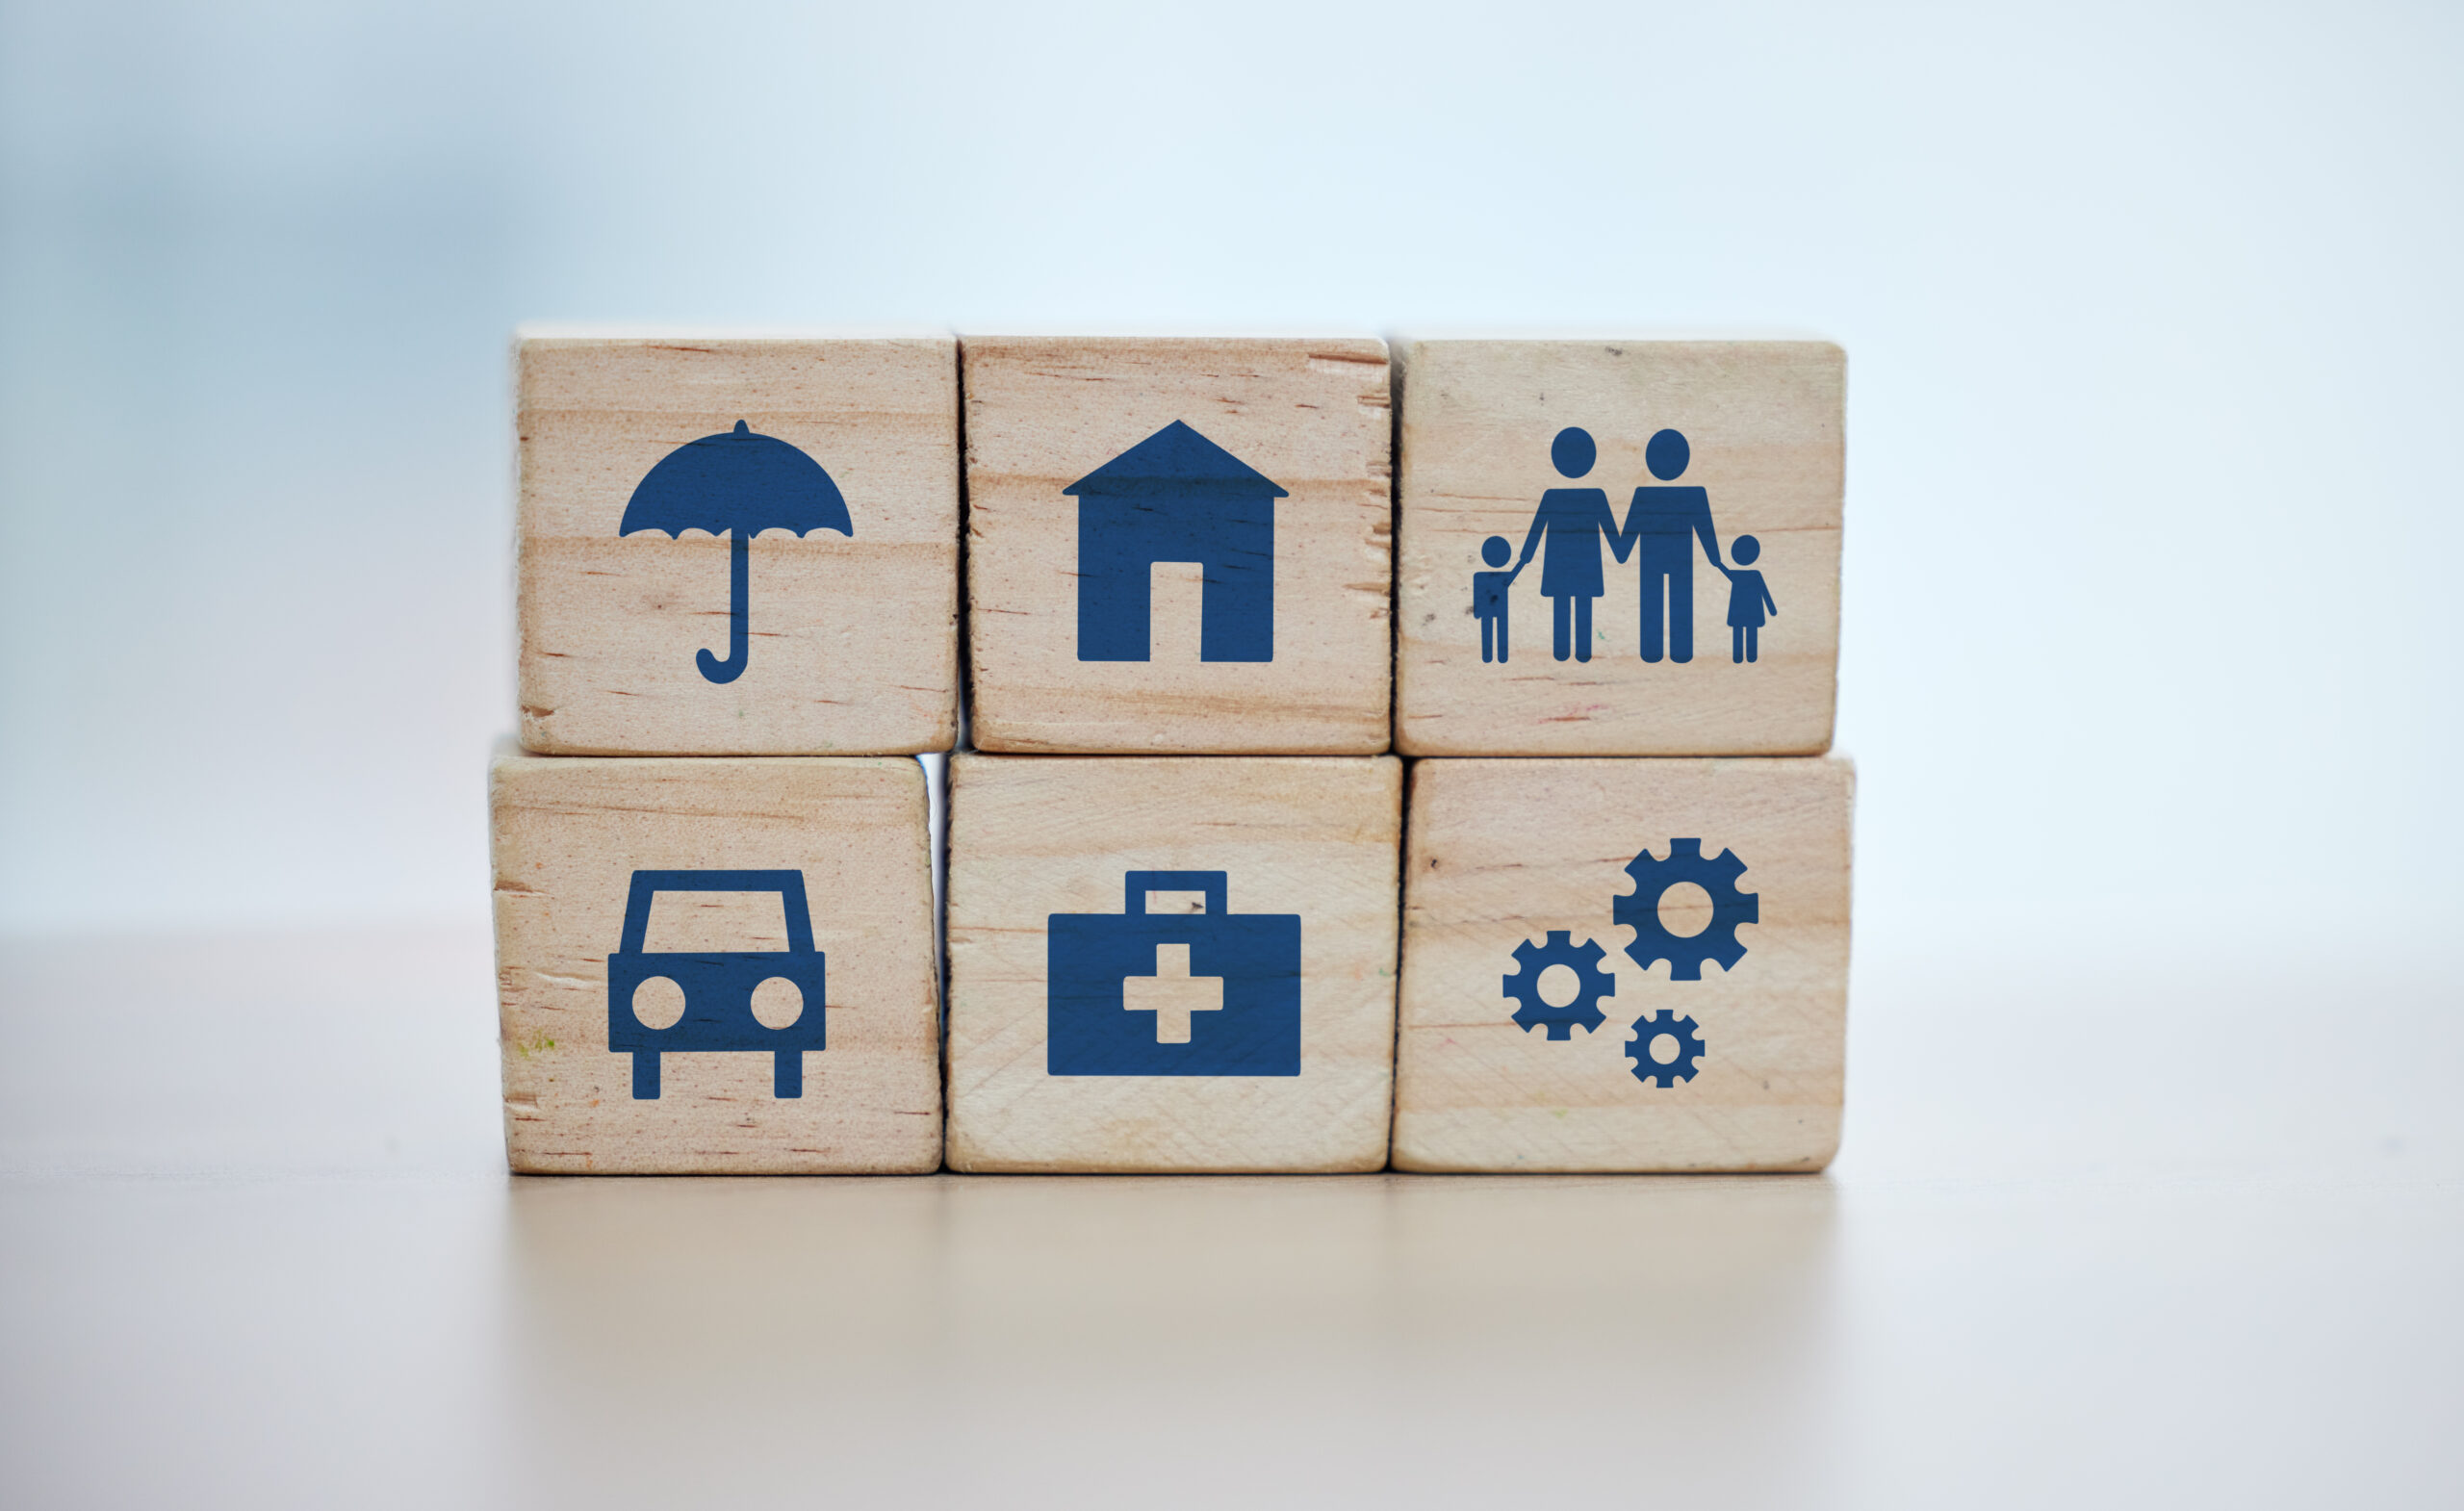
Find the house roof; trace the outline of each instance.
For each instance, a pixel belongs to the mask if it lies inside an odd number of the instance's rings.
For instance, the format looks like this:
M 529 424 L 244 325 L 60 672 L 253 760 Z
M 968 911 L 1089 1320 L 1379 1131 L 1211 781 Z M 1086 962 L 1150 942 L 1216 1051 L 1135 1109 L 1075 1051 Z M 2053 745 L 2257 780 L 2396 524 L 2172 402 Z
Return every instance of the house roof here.
M 1062 491 L 1067 495 L 1150 496 L 1195 492 L 1273 498 L 1288 497 L 1288 492 L 1184 423 L 1177 420 Z

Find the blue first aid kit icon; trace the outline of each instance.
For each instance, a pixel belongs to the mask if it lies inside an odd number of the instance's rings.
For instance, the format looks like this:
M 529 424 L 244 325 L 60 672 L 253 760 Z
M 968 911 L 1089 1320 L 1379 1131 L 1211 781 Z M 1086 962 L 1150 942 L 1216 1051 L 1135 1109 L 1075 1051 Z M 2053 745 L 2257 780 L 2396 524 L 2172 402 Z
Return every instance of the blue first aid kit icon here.
M 1228 876 L 1222 871 L 1129 871 L 1123 914 L 1050 914 L 1048 921 L 1048 1073 L 1058 1076 L 1297 1076 L 1300 1069 L 1300 917 L 1296 914 L 1231 914 L 1227 905 Z M 1145 902 L 1150 891 L 1202 892 L 1203 914 L 1149 914 Z
M 815 948 L 802 872 L 791 870 L 635 870 L 632 875 L 620 949 L 606 959 L 609 1050 L 632 1055 L 633 1096 L 645 1100 L 660 1097 L 660 1056 L 670 1052 L 756 1051 L 774 1054 L 774 1097 L 801 1098 L 804 1052 L 826 1049 L 826 956 Z M 783 952 L 649 952 L 644 949 L 653 900 L 660 892 L 725 892 L 776 893 L 782 902 L 789 949 Z M 663 1028 L 649 1027 L 633 1012 L 634 991 L 646 981 L 663 976 L 681 987 L 686 1004 L 681 1018 Z M 764 1025 L 752 1010 L 755 991 L 774 977 L 794 986 L 804 1006 L 794 1021 L 776 1029 Z

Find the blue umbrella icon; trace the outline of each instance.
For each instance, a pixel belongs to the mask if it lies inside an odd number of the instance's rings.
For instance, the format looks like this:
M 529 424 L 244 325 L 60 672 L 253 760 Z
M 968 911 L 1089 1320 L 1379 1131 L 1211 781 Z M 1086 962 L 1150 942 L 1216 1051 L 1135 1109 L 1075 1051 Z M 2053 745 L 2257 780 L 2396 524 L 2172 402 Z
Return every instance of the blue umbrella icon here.
M 730 651 L 724 661 L 700 649 L 696 661 L 706 679 L 723 685 L 743 674 L 748 658 L 749 541 L 773 526 L 802 535 L 815 529 L 833 529 L 853 538 L 852 522 L 838 488 L 820 465 L 791 443 L 753 433 L 741 419 L 732 431 L 692 440 L 662 458 L 636 486 L 622 519 L 620 536 L 654 528 L 677 537 L 686 528 L 706 529 L 715 535 L 732 532 Z

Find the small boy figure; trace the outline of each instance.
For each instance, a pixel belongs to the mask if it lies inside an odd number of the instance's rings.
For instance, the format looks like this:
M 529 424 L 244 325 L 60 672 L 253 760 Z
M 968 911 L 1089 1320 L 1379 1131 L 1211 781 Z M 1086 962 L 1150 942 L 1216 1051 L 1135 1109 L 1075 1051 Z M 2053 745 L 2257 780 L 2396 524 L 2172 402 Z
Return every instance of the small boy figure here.
M 1723 567 L 1731 581 L 1731 595 L 1727 620 L 1732 634 L 1732 660 L 1738 664 L 1758 660 L 1758 629 L 1765 622 L 1765 608 L 1775 618 L 1778 609 L 1758 570 L 1733 570 Z M 1759 556 L 1759 542 L 1752 535 L 1740 535 L 1732 542 L 1732 554 L 1741 569 L 1749 568 Z
M 1474 573 L 1474 613 L 1481 621 L 1482 661 L 1505 662 L 1508 658 L 1509 607 L 1508 589 L 1522 568 L 1520 563 L 1511 570 Z M 1483 541 L 1481 556 L 1490 568 L 1503 568 L 1512 550 L 1506 538 L 1493 535 Z

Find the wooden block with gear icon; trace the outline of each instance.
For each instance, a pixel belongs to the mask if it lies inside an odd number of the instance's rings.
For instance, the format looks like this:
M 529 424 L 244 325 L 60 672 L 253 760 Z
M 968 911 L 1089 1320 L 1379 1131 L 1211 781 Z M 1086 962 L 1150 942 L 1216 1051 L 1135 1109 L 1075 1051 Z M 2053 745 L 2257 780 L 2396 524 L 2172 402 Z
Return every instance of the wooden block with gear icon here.
M 1432 759 L 1413 763 L 1407 830 L 1393 1161 L 1399 1169 L 1481 1171 L 1726 1171 L 1822 1169 L 1836 1150 L 1842 1109 L 1854 767 L 1843 758 Z

